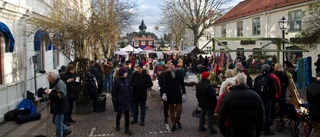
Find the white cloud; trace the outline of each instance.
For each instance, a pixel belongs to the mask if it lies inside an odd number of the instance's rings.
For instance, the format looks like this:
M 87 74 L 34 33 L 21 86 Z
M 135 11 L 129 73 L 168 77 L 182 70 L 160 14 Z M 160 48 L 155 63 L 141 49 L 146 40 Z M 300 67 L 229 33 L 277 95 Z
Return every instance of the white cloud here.
M 164 0 L 137 0 L 137 7 L 138 11 L 137 12 L 137 16 L 135 20 L 135 22 L 132 26 L 133 31 L 139 32 L 138 26 L 140 25 L 142 19 L 143 19 L 145 24 L 147 27 L 147 31 L 155 33 L 159 37 L 163 34 L 163 30 L 162 32 L 161 29 L 163 29 L 163 27 L 160 27 L 160 29 L 161 30 L 155 30 L 155 26 L 158 25 L 162 25 L 160 24 L 159 24 L 161 17 L 161 11 L 159 6 L 160 6 L 163 1 Z M 240 1 L 244 1 L 242 0 L 233 0 L 233 1 L 230 5 L 234 6 L 238 4 Z

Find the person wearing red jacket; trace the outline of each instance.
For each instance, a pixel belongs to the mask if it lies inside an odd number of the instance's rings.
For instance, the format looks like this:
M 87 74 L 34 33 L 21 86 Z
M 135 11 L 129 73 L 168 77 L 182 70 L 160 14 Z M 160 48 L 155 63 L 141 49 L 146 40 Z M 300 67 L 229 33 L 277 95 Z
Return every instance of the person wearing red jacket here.
M 275 118 L 276 112 L 276 100 L 280 99 L 281 95 L 281 85 L 280 80 L 277 75 L 274 74 L 275 69 L 274 68 L 270 68 L 269 78 L 270 76 L 275 81 L 277 89 L 276 91 L 275 98 L 272 99 L 271 112 L 270 118 L 271 120 L 271 126 Z

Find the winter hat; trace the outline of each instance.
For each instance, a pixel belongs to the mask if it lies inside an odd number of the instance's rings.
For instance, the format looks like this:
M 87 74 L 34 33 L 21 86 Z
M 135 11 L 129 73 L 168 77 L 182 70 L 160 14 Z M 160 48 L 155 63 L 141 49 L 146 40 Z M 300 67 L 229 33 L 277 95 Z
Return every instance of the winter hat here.
M 211 74 L 207 71 L 204 71 L 201 75 L 202 79 L 207 79 L 210 75 Z
M 118 71 L 118 76 L 123 76 L 124 73 L 127 73 L 127 69 L 123 68 L 120 68 Z
M 268 71 L 269 72 L 271 67 L 269 66 L 271 65 L 265 64 L 262 66 L 262 71 Z

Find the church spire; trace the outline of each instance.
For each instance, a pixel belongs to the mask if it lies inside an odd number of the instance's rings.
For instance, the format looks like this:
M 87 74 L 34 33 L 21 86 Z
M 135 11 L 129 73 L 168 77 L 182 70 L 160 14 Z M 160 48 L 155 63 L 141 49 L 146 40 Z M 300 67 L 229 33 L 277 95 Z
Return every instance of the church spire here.
M 144 23 L 144 20 L 143 19 L 139 27 L 140 32 L 146 32 L 144 31 L 148 28 L 147 27 Z

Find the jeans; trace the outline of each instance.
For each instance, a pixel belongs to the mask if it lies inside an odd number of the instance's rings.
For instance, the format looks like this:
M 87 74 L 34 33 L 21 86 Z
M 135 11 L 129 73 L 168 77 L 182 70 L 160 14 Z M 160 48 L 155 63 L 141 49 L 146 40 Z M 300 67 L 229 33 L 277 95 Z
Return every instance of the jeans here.
M 64 115 L 64 122 L 67 122 L 73 119 L 71 117 L 72 115 L 74 105 L 74 101 L 76 101 L 72 99 L 68 99 L 69 103 L 69 109 L 67 113 L 65 114 Z
M 214 120 L 213 117 L 213 110 L 204 110 L 202 109 L 200 114 L 199 123 L 199 130 L 204 129 L 205 120 L 205 116 L 207 115 L 208 121 L 208 127 L 210 131 L 210 132 L 214 132 L 215 131 L 213 125 Z
M 182 104 L 169 104 L 169 109 L 170 119 L 173 127 L 174 126 L 176 125 L 176 123 L 180 122 L 181 115 L 182 111 Z M 175 111 L 176 109 L 176 113 L 175 115 Z
M 69 130 L 67 126 L 65 126 L 63 122 L 64 118 L 64 114 L 53 114 L 52 121 L 56 126 L 56 137 L 63 137 L 63 131 L 65 131 Z
M 168 112 L 169 108 L 167 101 L 163 101 L 163 106 L 164 104 L 163 109 L 165 119 L 167 119 L 169 116 Z
M 144 122 L 146 113 L 146 102 L 144 101 L 135 101 L 134 106 L 134 121 L 137 121 L 138 119 L 139 110 L 138 109 L 140 105 L 141 116 L 140 119 L 143 123 Z
M 265 115 L 264 126 L 264 130 L 266 133 L 270 132 L 270 128 L 269 125 L 270 127 L 271 117 L 271 113 L 272 103 L 272 99 L 263 99 L 263 103 L 265 110 Z
M 112 90 L 112 74 L 108 74 L 110 75 L 106 75 L 106 80 L 105 78 L 106 85 L 107 86 L 105 86 L 108 91 L 111 92 Z
M 128 130 L 129 128 L 129 111 L 124 111 L 125 117 L 125 129 Z M 120 121 L 122 113 L 122 111 L 118 111 L 116 117 L 116 126 L 119 127 L 120 125 Z

